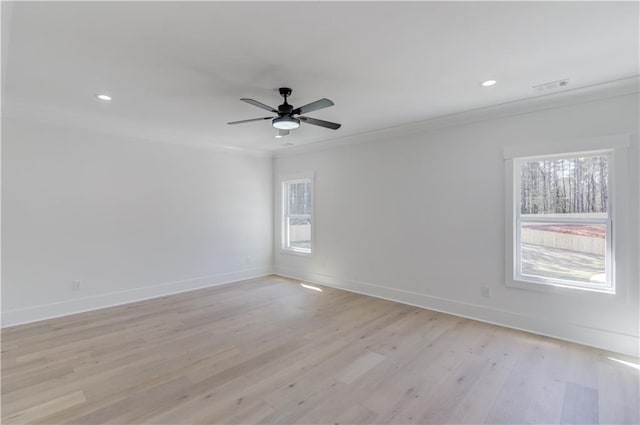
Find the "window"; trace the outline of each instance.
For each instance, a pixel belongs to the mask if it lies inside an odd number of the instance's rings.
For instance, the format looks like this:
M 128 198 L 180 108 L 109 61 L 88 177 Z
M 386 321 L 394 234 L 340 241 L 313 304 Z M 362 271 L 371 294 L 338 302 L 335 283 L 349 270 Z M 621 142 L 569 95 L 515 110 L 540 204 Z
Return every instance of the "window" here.
M 313 196 L 313 179 L 308 177 L 282 181 L 283 191 L 283 231 L 282 246 L 283 250 L 294 253 L 305 254 L 309 254 L 312 252 Z
M 515 227 L 514 250 L 515 256 L 514 279 L 519 281 L 609 292 L 614 292 L 612 262 L 612 239 L 611 198 L 609 194 L 609 169 L 611 165 L 611 151 L 597 151 L 593 152 L 535 157 L 519 158 L 514 161 L 514 221 Z
M 553 293 L 561 296 L 596 297 L 607 297 L 618 302 L 627 303 L 638 281 L 638 228 L 640 181 L 637 176 L 640 160 L 637 138 L 631 135 L 611 135 L 533 144 L 514 144 L 503 148 L 505 163 L 505 284 L 509 287 Z

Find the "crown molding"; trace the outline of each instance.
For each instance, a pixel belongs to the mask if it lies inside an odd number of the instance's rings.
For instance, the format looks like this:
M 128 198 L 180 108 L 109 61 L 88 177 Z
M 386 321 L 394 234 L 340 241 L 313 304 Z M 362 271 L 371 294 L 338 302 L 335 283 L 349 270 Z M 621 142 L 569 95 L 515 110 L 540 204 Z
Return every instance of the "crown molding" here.
M 323 141 L 281 149 L 274 152 L 274 158 L 293 156 L 363 143 L 392 140 L 399 137 L 422 133 L 455 126 L 459 126 L 530 113 L 547 109 L 552 109 L 605 99 L 633 94 L 640 92 L 640 74 L 634 76 L 584 87 L 519 100 L 432 118 L 408 124 L 343 137 L 328 139 Z

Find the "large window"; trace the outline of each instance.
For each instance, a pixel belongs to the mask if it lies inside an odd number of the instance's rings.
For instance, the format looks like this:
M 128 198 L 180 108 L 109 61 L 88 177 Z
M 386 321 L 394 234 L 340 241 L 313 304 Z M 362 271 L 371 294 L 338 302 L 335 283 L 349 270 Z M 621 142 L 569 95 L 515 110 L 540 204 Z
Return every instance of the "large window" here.
M 518 159 L 515 163 L 516 181 L 517 185 L 515 202 L 516 214 L 516 279 L 533 282 L 613 292 L 611 228 L 609 185 L 609 165 L 611 156 L 609 152 L 594 152 L 592 153 Z
M 610 151 L 590 152 L 537 157 L 517 158 L 514 162 L 514 194 L 513 198 L 514 218 L 514 279 L 519 281 L 607 292 L 614 292 L 612 261 L 613 256 L 611 203 L 609 175 L 612 156 Z
M 283 250 L 295 253 L 308 254 L 312 253 L 312 239 L 313 201 L 313 179 L 308 177 L 282 181 L 283 193 L 283 231 L 282 246 Z
M 579 139 L 508 145 L 503 148 L 505 163 L 505 284 L 510 287 L 547 292 L 569 297 L 607 297 L 612 300 L 627 302 L 638 281 L 638 200 L 640 180 L 637 176 L 639 160 L 637 139 L 629 135 L 611 135 Z

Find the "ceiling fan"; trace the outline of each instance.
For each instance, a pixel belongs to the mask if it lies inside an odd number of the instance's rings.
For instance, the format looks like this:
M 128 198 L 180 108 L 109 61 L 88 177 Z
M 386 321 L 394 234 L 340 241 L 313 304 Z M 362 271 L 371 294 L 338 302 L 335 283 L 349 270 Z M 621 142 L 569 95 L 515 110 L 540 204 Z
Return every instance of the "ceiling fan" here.
M 277 116 L 273 117 L 256 118 L 252 119 L 230 122 L 227 124 L 232 125 L 250 122 L 266 120 L 270 119 L 274 128 L 279 130 L 277 137 L 281 137 L 289 134 L 291 130 L 298 128 L 302 122 L 335 130 L 340 128 L 341 124 L 326 121 L 300 115 L 335 105 L 331 100 L 324 98 L 300 107 L 295 108 L 287 102 L 287 98 L 291 95 L 293 89 L 287 88 L 280 88 L 279 93 L 284 99 L 284 103 L 279 105 L 277 109 L 252 99 L 245 98 L 239 99 L 242 101 L 277 114 Z

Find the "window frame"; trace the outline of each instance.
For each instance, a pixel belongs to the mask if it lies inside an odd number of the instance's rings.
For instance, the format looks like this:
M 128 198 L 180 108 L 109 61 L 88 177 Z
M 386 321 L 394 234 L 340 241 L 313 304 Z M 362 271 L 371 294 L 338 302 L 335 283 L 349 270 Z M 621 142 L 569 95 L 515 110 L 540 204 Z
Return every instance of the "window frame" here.
M 568 295 L 577 295 L 605 297 L 612 297 L 622 301 L 628 301 L 629 238 L 625 233 L 628 221 L 628 169 L 626 159 L 629 153 L 631 135 L 617 135 L 578 140 L 562 141 L 532 145 L 505 146 L 503 150 L 505 162 L 505 281 L 506 287 Z M 607 226 L 605 264 L 610 286 L 604 289 L 601 285 L 595 286 L 576 284 L 575 282 L 545 278 L 537 279 L 532 276 L 520 274 L 519 254 L 520 242 L 520 163 L 532 160 L 597 155 L 608 154 L 608 215 L 607 219 L 589 218 L 582 220 L 575 218 L 568 218 L 564 221 L 570 223 L 605 221 Z M 533 221 L 550 222 L 545 218 L 530 220 L 526 217 L 525 222 Z
M 514 233 L 514 270 L 513 277 L 514 281 L 556 286 L 569 288 L 615 294 L 615 282 L 613 266 L 614 250 L 612 242 L 612 213 L 613 205 L 611 193 L 611 171 L 614 167 L 613 149 L 605 149 L 603 150 L 574 152 L 559 154 L 530 156 L 514 158 L 513 177 L 513 188 L 514 192 L 513 205 L 513 211 L 515 224 Z M 607 177 L 608 185 L 606 217 L 576 217 L 557 215 L 525 215 L 521 214 L 520 196 L 521 186 L 521 168 L 524 163 L 541 160 L 568 159 L 590 156 L 607 156 Z M 605 285 L 600 284 L 582 283 L 570 280 L 522 274 L 522 258 L 521 251 L 522 223 L 547 223 L 554 224 L 558 223 L 577 224 L 605 224 L 606 228 L 605 239 Z
M 304 256 L 312 256 L 314 251 L 315 231 L 314 215 L 315 203 L 315 186 L 313 172 L 289 176 L 284 176 L 280 178 L 281 190 L 281 242 L 280 251 L 283 253 Z M 297 183 L 310 183 L 310 188 L 311 196 L 310 200 L 311 204 L 311 214 L 289 214 L 289 185 Z M 289 227 L 288 223 L 291 218 L 309 218 L 311 223 L 310 228 L 310 234 L 311 240 L 309 250 L 289 246 Z

